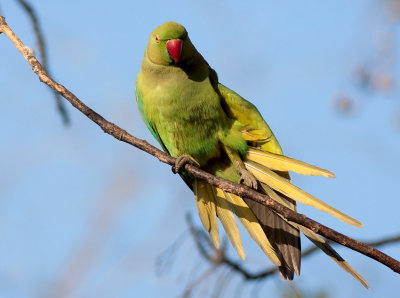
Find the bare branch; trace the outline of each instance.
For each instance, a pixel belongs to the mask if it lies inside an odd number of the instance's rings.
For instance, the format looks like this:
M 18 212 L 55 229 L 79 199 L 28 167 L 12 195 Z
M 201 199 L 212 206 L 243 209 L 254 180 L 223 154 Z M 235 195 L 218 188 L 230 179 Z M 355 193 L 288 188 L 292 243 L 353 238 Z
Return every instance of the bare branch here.
M 47 56 L 46 45 L 43 36 L 43 34 L 40 28 L 39 21 L 34 10 L 31 5 L 24 0 L 16 0 L 24 9 L 29 16 L 31 20 L 32 25 L 37 41 L 38 48 L 40 56 L 40 60 L 45 71 L 51 76 L 50 70 L 48 66 L 47 60 Z M 66 109 L 63 101 L 60 94 L 54 90 L 52 90 L 56 104 L 58 110 L 62 118 L 62 120 L 65 125 L 69 125 L 70 121 L 69 116 Z
M 252 273 L 239 264 L 229 259 L 225 259 L 225 264 L 235 271 L 243 275 L 246 279 L 250 280 L 266 278 L 266 277 L 278 272 L 278 268 L 274 267 L 257 273 Z M 400 242 L 400 235 L 396 235 L 379 240 L 375 241 L 370 241 L 364 243 L 367 245 L 378 247 L 392 243 L 396 243 Z M 304 258 L 311 255 L 316 252 L 320 252 L 321 251 L 317 246 L 313 246 L 303 252 L 301 256 Z M 332 241 L 327 242 L 332 245 L 336 245 L 338 244 Z
M 211 263 L 218 266 L 224 265 L 241 275 L 247 280 L 258 280 L 266 278 L 274 274 L 279 272 L 279 268 L 274 267 L 254 273 L 247 269 L 239 263 L 226 256 L 225 249 L 216 249 L 203 229 L 197 228 L 194 224 L 189 214 L 187 216 L 187 221 L 191 234 L 195 241 L 197 247 L 201 256 Z M 365 242 L 368 245 L 378 247 L 389 244 L 400 242 L 400 234 L 377 240 Z M 321 251 L 317 246 L 313 246 L 306 250 L 301 255 L 302 259 L 316 253 Z M 338 243 L 331 241 L 327 241 L 331 245 L 337 245 Z M 204 240 L 206 237 L 207 241 Z
M 228 192 L 233 193 L 239 196 L 248 198 L 265 205 L 283 216 L 287 219 L 308 228 L 321 235 L 340 244 L 374 259 L 400 274 L 400 262 L 376 249 L 359 241 L 353 239 L 323 225 L 276 202 L 268 196 L 260 193 L 245 186 L 212 175 L 190 164 L 186 164 L 184 170 L 192 176 L 203 180 Z M 163 152 L 146 142 L 133 136 L 118 126 L 108 121 L 83 103 L 76 96 L 63 86 L 55 82 L 46 72 L 42 66 L 30 50 L 23 44 L 6 23 L 4 17 L 0 17 L 0 33 L 4 33 L 13 43 L 22 54 L 37 75 L 41 81 L 59 93 L 71 103 L 76 108 L 98 125 L 106 133 L 121 141 L 132 145 L 158 158 L 159 160 L 172 166 L 175 164 L 175 158 Z
M 400 235 L 395 235 L 393 236 L 384 238 L 379 240 L 369 241 L 365 241 L 366 244 L 375 247 L 379 247 L 388 244 L 400 242 Z M 306 250 L 302 253 L 302 257 L 304 257 L 312 254 L 316 251 L 320 251 L 317 246 L 313 246 Z M 331 245 L 335 245 L 338 243 L 328 240 L 327 243 Z

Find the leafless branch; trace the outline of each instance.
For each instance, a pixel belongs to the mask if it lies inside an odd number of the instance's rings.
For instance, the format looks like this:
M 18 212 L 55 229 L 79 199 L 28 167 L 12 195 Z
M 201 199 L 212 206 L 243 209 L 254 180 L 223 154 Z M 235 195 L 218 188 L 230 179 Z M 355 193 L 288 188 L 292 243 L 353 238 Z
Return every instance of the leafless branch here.
M 23 8 L 29 16 L 31 21 L 32 25 L 37 41 L 38 49 L 40 56 L 40 60 L 43 67 L 49 76 L 51 76 L 50 70 L 48 66 L 47 59 L 47 48 L 44 40 L 42 31 L 40 27 L 38 18 L 33 8 L 27 1 L 23 0 L 16 0 Z M 68 114 L 63 101 L 60 94 L 54 90 L 52 90 L 56 104 L 58 110 L 62 118 L 63 123 L 67 126 L 70 122 L 69 116 Z
M 201 179 L 228 192 L 233 193 L 239 196 L 248 198 L 265 205 L 283 216 L 290 221 L 295 222 L 327 238 L 376 260 L 400 274 L 400 262 L 378 250 L 373 247 L 351 238 L 325 226 L 307 217 L 279 204 L 269 197 L 245 186 L 212 175 L 190 164 L 186 164 L 184 170 L 189 174 L 196 178 Z M 121 141 L 132 145 L 154 156 L 164 163 L 174 166 L 175 162 L 174 158 L 146 142 L 133 136 L 118 126 L 110 122 L 80 101 L 76 96 L 63 86 L 55 82 L 46 72 L 32 52 L 24 45 L 7 24 L 4 17 L 0 17 L 0 33 L 4 33 L 13 43 L 25 58 L 41 81 L 59 93 L 65 98 L 77 109 L 98 125 L 106 133 Z
M 187 221 L 191 234 L 199 251 L 200 255 L 210 263 L 219 266 L 221 265 L 226 266 L 243 276 L 247 280 L 257 280 L 266 278 L 278 272 L 278 268 L 276 267 L 271 268 L 254 273 L 250 271 L 240 264 L 227 256 L 224 248 L 216 249 L 209 239 L 208 235 L 204 231 L 203 229 L 196 227 L 189 215 L 187 215 Z M 389 244 L 400 242 L 400 233 L 392 236 L 372 241 L 366 241 L 365 244 L 376 247 L 378 247 Z M 302 252 L 302 259 L 322 250 L 317 247 L 313 246 Z M 332 241 L 327 241 L 331 245 L 337 245 L 337 243 Z
M 375 247 L 380 247 L 389 244 L 396 243 L 400 242 L 400 235 L 398 234 L 399 235 L 395 235 L 388 237 L 383 238 L 378 240 L 370 241 L 365 241 L 366 244 Z M 305 257 L 314 253 L 317 251 L 321 251 L 315 246 L 313 246 L 309 248 L 302 253 L 302 257 Z M 336 245 L 338 243 L 328 240 L 328 244 L 332 245 Z

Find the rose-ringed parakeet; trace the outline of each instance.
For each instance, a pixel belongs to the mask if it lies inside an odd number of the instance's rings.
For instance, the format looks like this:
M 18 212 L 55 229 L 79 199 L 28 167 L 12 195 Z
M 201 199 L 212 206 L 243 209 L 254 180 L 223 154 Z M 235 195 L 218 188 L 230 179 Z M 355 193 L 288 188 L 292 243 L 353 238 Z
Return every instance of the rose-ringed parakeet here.
M 241 222 L 252 238 L 273 263 L 277 265 L 283 279 L 293 279 L 295 272 L 298 276 L 300 272 L 300 231 L 343 268 L 367 287 L 367 282 L 322 239 L 312 231 L 295 223 L 290 222 L 265 206 L 254 201 L 231 194 L 192 177 L 182 170 L 185 163 L 191 163 L 217 176 L 236 182 L 243 183 L 266 194 L 280 203 L 296 211 L 296 202 L 312 206 L 356 227 L 362 227 L 361 223 L 305 192 L 291 183 L 288 171 L 292 171 L 306 175 L 321 175 L 327 177 L 335 177 L 331 172 L 288 157 L 284 157 L 279 143 L 255 106 L 227 87 L 219 83 L 216 73 L 192 44 L 184 27 L 174 22 L 167 22 L 155 29 L 150 35 L 142 63 L 142 68 L 137 78 L 135 91 L 138 108 L 147 127 L 165 151 L 177 159 L 175 167 L 188 186 L 193 190 L 200 218 L 204 228 L 208 231 L 215 246 L 219 247 L 218 218 L 238 254 L 244 260 L 245 255 L 235 216 Z

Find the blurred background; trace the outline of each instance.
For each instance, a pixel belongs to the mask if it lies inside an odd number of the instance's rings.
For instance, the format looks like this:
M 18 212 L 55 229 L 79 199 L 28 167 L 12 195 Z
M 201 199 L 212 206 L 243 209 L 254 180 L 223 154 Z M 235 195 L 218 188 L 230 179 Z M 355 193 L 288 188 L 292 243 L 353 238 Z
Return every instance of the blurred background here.
M 287 155 L 332 170 L 338 178 L 333 180 L 293 175 L 294 183 L 364 223 L 364 228 L 358 229 L 348 226 L 326 214 L 301 206 L 299 211 L 347 235 L 365 241 L 372 241 L 399 236 L 400 120 L 399 84 L 400 68 L 400 0 L 312 1 L 147 1 L 70 1 L 29 0 L 43 34 L 48 66 L 55 79 L 68 88 L 94 110 L 134 135 L 156 144 L 139 117 L 134 97 L 134 84 L 150 32 L 165 21 L 174 20 L 186 26 L 193 43 L 219 75 L 220 81 L 254 103 L 272 128 Z M 208 260 L 201 255 L 196 244 L 197 233 L 191 232 L 185 215 L 190 214 L 192 231 L 200 224 L 192 193 L 170 167 L 152 157 L 105 134 L 93 123 L 65 102 L 69 125 L 65 125 L 51 90 L 41 83 L 18 51 L 4 35 L 0 37 L 0 297 L 316 297 L 393 297 L 398 291 L 399 276 L 379 263 L 348 249 L 336 246 L 340 254 L 366 278 L 372 287 L 368 291 L 321 252 L 314 253 L 302 261 L 302 275 L 291 282 L 282 282 L 277 274 L 251 282 L 221 262 Z M 39 47 L 29 12 L 20 0 L 0 0 L 0 11 L 16 34 L 40 57 Z M 271 268 L 271 264 L 246 234 L 242 233 L 247 259 L 242 265 L 254 273 Z M 400 242 L 379 247 L 386 253 L 400 260 Z M 222 255 L 236 262 L 240 260 L 228 244 Z M 304 238 L 303 246 L 306 250 L 311 244 Z

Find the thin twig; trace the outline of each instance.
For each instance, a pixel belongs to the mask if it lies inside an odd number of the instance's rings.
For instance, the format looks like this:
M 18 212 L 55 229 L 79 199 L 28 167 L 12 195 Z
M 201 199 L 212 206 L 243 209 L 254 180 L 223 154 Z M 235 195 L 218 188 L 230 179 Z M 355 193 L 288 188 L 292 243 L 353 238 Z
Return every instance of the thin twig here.
M 212 175 L 190 164 L 186 164 L 184 170 L 195 178 L 201 179 L 228 192 L 233 193 L 239 196 L 248 198 L 265 205 L 283 216 L 287 219 L 308 228 L 317 233 L 340 244 L 374 259 L 400 274 L 400 262 L 376 249 L 359 241 L 353 239 L 323 225 L 276 202 L 268 196 L 247 187 Z M 76 96 L 63 86 L 55 82 L 46 72 L 42 66 L 30 50 L 23 44 L 6 23 L 4 17 L 0 17 L 0 33 L 4 33 L 13 43 L 22 54 L 41 81 L 59 93 L 65 98 L 76 108 L 98 125 L 106 133 L 121 141 L 132 145 L 156 157 L 161 161 L 174 167 L 175 162 L 174 158 L 146 142 L 133 136 L 118 126 L 108 121 L 83 103 Z
M 278 266 L 259 273 L 252 273 L 246 269 L 237 262 L 233 260 L 226 256 L 225 249 L 222 248 L 218 249 L 209 241 L 209 237 L 205 234 L 204 230 L 196 227 L 189 213 L 186 217 L 186 220 L 190 230 L 191 234 L 194 239 L 196 245 L 201 256 L 209 262 L 218 265 L 226 265 L 235 271 L 241 274 L 245 279 L 250 280 L 261 279 L 271 275 L 279 271 Z M 211 252 L 208 251 L 211 250 Z
M 38 48 L 40 56 L 40 60 L 43 67 L 50 77 L 51 75 L 50 70 L 48 66 L 47 59 L 47 48 L 44 40 L 42 31 L 40 27 L 38 18 L 32 6 L 24 0 L 16 0 L 24 9 L 29 16 L 31 20 L 32 25 L 37 41 Z M 52 90 L 56 104 L 58 110 L 61 116 L 64 125 L 69 125 L 70 121 L 69 116 L 66 109 L 63 101 L 60 94 L 54 90 Z

